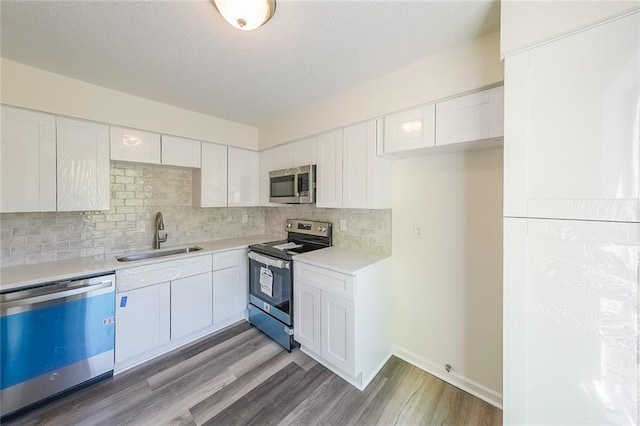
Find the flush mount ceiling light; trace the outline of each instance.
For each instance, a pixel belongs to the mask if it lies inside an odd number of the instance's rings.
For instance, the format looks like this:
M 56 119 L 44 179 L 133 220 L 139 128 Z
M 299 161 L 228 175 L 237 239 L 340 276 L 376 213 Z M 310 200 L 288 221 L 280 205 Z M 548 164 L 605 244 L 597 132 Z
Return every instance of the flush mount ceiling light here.
M 276 0 L 212 0 L 214 5 L 218 10 L 224 19 L 230 24 L 236 28 L 246 31 L 256 29 L 271 19 L 275 12 L 276 4 Z

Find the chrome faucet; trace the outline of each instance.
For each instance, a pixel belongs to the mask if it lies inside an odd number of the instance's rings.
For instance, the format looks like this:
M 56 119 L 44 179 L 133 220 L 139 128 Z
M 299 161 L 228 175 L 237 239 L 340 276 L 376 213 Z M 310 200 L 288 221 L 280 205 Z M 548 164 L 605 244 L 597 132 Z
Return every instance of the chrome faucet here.
M 155 231 L 153 245 L 153 249 L 160 249 L 160 244 L 167 241 L 168 234 L 165 232 L 163 236 L 161 235 L 160 231 L 165 229 L 164 226 L 163 216 L 161 212 L 158 212 L 156 216 L 155 225 Z

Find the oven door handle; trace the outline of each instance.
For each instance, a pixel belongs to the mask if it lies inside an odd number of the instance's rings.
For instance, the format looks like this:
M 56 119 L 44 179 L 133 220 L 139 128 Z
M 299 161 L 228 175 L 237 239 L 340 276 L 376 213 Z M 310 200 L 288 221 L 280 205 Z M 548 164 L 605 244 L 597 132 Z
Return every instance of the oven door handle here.
M 262 255 L 255 252 L 249 252 L 248 255 L 249 258 L 266 265 L 282 269 L 290 269 L 290 262 L 288 261 L 278 259 L 267 256 Z

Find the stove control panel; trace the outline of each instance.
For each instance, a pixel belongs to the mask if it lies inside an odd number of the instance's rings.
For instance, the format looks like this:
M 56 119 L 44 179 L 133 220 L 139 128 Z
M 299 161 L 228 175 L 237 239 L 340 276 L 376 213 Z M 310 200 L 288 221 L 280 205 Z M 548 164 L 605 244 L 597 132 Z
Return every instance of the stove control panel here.
M 285 231 L 291 232 L 317 236 L 326 237 L 330 236 L 332 231 L 332 224 L 329 222 L 322 222 L 303 220 L 291 219 L 286 220 Z

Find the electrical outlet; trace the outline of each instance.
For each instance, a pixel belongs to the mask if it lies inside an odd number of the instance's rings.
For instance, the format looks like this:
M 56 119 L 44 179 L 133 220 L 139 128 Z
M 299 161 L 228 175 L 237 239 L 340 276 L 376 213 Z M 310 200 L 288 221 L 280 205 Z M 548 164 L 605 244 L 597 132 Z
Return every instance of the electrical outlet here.
M 345 219 L 341 219 L 340 222 L 340 231 L 346 231 L 347 229 L 347 220 Z
M 247 214 L 243 214 L 242 217 L 242 223 L 244 224 L 248 223 L 248 216 Z
M 145 232 L 145 222 L 143 221 L 137 221 L 136 224 L 136 231 L 139 232 Z
M 421 238 L 423 237 L 423 233 L 421 225 L 417 224 L 415 225 L 414 226 L 414 237 L 417 238 Z

